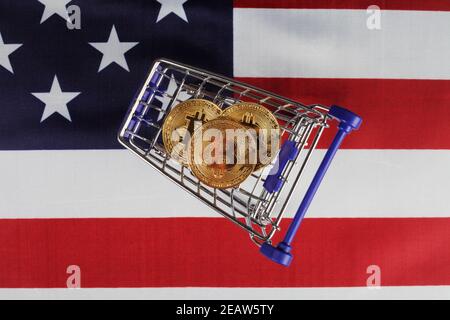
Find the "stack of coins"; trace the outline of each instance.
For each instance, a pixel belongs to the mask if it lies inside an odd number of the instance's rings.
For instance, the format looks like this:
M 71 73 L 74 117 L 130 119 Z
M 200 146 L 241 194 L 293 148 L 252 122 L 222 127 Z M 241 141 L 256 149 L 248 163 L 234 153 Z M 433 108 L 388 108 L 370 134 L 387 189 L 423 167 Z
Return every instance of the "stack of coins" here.
M 224 189 L 238 186 L 253 172 L 261 169 L 271 163 L 278 151 L 280 143 L 280 128 L 277 120 L 269 110 L 259 104 L 246 102 L 238 103 L 231 106 L 224 110 L 212 102 L 204 99 L 190 99 L 179 104 L 172 109 L 165 119 L 162 130 L 162 136 L 165 149 L 169 156 L 183 165 L 189 167 L 194 175 L 203 183 L 214 188 Z

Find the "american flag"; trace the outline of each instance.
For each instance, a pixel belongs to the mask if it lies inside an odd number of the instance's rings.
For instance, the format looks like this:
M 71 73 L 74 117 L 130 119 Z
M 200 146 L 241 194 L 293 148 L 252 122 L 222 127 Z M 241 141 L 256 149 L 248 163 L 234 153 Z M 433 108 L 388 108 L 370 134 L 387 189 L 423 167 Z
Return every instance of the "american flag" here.
M 32 0 L 24 1 L 0 0 L 0 156 L 1 170 L 0 213 L 0 298 L 206 298 L 298 298 L 450 298 L 450 128 L 447 117 L 450 113 L 450 1 L 350 0 L 245 0 L 225 1 L 175 0 Z M 264 259 L 242 230 L 214 213 L 120 147 L 115 137 L 131 100 L 146 75 L 153 59 L 164 57 L 232 77 L 305 103 L 337 104 L 347 107 L 365 119 L 360 131 L 349 136 L 338 153 L 300 229 L 294 248 L 295 259 L 288 269 Z M 330 137 L 323 137 L 317 159 L 324 154 Z M 137 182 L 129 177 L 141 176 Z

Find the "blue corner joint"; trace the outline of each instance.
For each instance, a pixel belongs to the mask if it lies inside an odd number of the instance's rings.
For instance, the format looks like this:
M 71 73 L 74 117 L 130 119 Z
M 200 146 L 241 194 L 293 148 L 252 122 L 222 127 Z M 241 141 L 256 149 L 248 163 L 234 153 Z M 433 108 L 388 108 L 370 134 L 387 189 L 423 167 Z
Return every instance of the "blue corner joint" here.
M 289 266 L 293 258 L 291 252 L 292 248 L 291 245 L 303 219 L 314 197 L 325 174 L 342 142 L 348 133 L 359 128 L 363 120 L 359 116 L 348 110 L 338 106 L 333 105 L 330 109 L 328 115 L 340 122 L 338 130 L 319 167 L 300 205 L 288 229 L 282 242 L 275 247 L 267 242 L 263 244 L 260 249 L 261 253 L 273 261 L 284 266 Z
M 295 160 L 298 153 L 298 149 L 296 146 L 295 141 L 289 141 L 291 140 L 285 142 L 281 148 L 276 162 L 274 166 L 268 175 L 263 185 L 266 190 L 270 193 L 277 192 L 279 191 L 283 183 L 281 176 L 283 172 L 285 167 L 289 161 Z

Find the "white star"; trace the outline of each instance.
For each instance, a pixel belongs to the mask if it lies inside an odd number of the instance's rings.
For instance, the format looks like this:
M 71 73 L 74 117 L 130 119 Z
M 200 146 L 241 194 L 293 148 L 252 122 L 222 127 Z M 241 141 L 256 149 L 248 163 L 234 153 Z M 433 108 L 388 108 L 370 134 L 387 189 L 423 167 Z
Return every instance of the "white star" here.
M 69 18 L 66 6 L 68 6 L 66 5 L 72 1 L 73 0 L 37 0 L 45 6 L 45 8 L 40 22 L 41 24 L 49 18 L 55 14 L 59 15 L 61 17 L 67 21 L 68 21 Z
M 1 33 L 0 34 L 0 65 L 12 73 L 14 73 L 9 59 L 9 55 L 23 45 L 21 44 L 5 44 L 3 41 Z
M 125 53 L 131 49 L 140 42 L 120 42 L 117 32 L 114 25 L 113 26 L 109 38 L 107 42 L 97 43 L 88 43 L 102 53 L 103 55 L 100 66 L 98 72 L 102 71 L 106 67 L 115 62 L 116 63 L 127 71 L 129 71 L 128 65 L 125 57 Z
M 173 13 L 185 21 L 188 22 L 188 21 L 185 10 L 184 9 L 183 4 L 189 0 L 157 0 L 161 5 L 161 6 L 157 19 L 156 23 L 157 23 L 171 13 Z
M 71 119 L 67 105 L 68 103 L 80 94 L 80 92 L 64 92 L 62 91 L 56 75 L 55 76 L 49 93 L 30 93 L 34 96 L 46 104 L 41 119 L 41 123 L 54 113 L 58 113 L 71 122 Z
M 161 120 L 165 113 L 169 105 L 173 95 L 178 87 L 178 86 L 173 75 L 172 75 L 165 95 L 161 97 L 157 97 L 157 101 L 158 100 L 162 102 L 162 108 L 161 106 L 162 111 L 159 113 L 157 121 Z M 187 92 L 182 90 L 178 94 L 177 100 L 181 101 L 185 101 L 191 97 Z

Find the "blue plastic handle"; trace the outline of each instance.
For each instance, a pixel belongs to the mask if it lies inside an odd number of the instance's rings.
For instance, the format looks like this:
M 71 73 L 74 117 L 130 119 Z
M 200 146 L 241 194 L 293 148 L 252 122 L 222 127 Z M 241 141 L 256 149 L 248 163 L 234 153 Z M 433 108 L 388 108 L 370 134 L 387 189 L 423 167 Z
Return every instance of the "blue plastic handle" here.
M 285 266 L 289 266 L 293 258 L 291 251 L 291 244 L 308 209 L 319 187 L 321 182 L 335 155 L 346 135 L 353 130 L 357 130 L 360 126 L 362 121 L 360 117 L 348 110 L 338 106 L 331 106 L 329 113 L 330 116 L 340 121 L 339 129 L 335 136 L 322 161 L 303 199 L 288 229 L 282 242 L 280 242 L 276 248 L 269 243 L 263 243 L 260 249 L 261 253 L 275 262 Z

